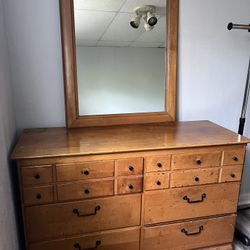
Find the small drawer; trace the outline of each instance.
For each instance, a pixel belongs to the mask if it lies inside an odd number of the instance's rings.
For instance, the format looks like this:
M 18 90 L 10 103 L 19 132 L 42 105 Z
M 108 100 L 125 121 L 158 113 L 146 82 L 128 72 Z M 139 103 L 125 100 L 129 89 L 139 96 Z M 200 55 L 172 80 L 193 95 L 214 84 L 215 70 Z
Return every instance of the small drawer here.
M 180 187 L 198 185 L 207 184 L 218 183 L 219 179 L 219 168 L 210 168 L 206 169 L 198 169 L 182 171 L 176 171 L 171 174 L 171 187 Z
M 64 239 L 47 242 L 31 244 L 30 250 L 74 250 L 95 249 L 110 250 L 139 250 L 139 246 L 140 230 L 139 228 L 124 229 L 102 232 L 95 233 L 91 235 L 84 235 L 80 237 L 75 237 Z
M 171 159 L 170 155 L 166 156 L 162 156 L 150 157 L 145 158 L 145 164 L 144 162 L 145 168 L 145 172 L 158 172 L 170 170 L 170 159 Z
M 128 159 L 120 159 L 116 160 L 115 164 L 116 168 L 116 172 L 118 176 L 119 176 L 138 175 L 143 174 L 143 158 L 132 158 Z
M 80 163 L 64 164 L 57 164 L 56 167 L 56 171 L 57 181 L 64 181 L 81 180 L 95 178 L 99 178 L 110 177 L 114 176 L 114 161 L 110 160 L 111 161 L 102 161 L 84 162 Z
M 117 193 L 120 194 L 138 193 L 142 192 L 142 186 L 143 184 L 142 177 L 120 177 L 122 178 L 118 178 L 117 183 Z
M 161 172 L 159 173 L 146 173 L 144 179 L 144 190 L 153 190 L 164 189 L 169 188 L 169 173 L 167 172 Z
M 79 199 L 84 199 L 96 197 L 109 196 L 114 194 L 114 181 L 112 180 L 106 180 L 104 181 L 81 181 L 73 183 L 61 184 L 57 185 L 58 199 L 59 201 L 63 201 Z
M 189 154 L 183 154 L 173 155 L 172 158 L 172 169 L 189 169 L 207 167 L 216 167 L 220 166 L 221 160 L 221 152 L 217 151 L 219 152 L 209 152 Z
M 144 195 L 144 224 L 146 225 L 187 219 L 210 216 L 214 215 L 235 213 L 237 209 L 237 205 L 240 186 L 240 182 L 233 182 L 229 183 L 215 184 L 190 187 L 168 189 L 146 192 Z
M 159 226 L 144 228 L 144 250 L 155 250 L 178 249 L 186 250 L 189 249 L 200 249 L 204 247 L 219 245 L 225 244 L 233 241 L 234 232 L 234 228 L 236 220 L 236 216 L 235 215 L 206 219 L 190 221 L 191 222 L 184 222 L 173 224 Z M 219 248 L 210 248 L 213 249 L 221 249 Z M 221 248 L 224 249 L 229 249 L 227 248 Z
M 221 181 L 221 182 L 225 182 L 240 181 L 242 176 L 242 173 L 243 165 L 239 165 L 235 166 L 225 166 L 222 168 Z
M 231 150 L 224 151 L 224 154 L 223 165 L 240 165 L 244 163 L 244 161 L 245 149 L 243 148 L 237 148 L 239 149 Z
M 81 201 L 44 205 L 25 207 L 24 212 L 25 220 L 26 224 L 27 240 L 31 242 L 36 242 L 63 238 L 74 235 L 80 235 L 82 234 L 128 227 L 139 226 L 140 224 L 141 200 L 141 194 L 133 194 L 135 195 L 118 196 L 114 196 L 107 198 L 101 198 Z
M 21 180 L 23 185 L 31 185 L 48 184 L 52 183 L 53 178 L 52 177 L 52 166 L 50 165 L 46 166 L 41 166 L 23 167 L 21 169 Z
M 23 190 L 23 196 L 24 204 L 27 205 L 34 205 L 38 204 L 49 203 L 53 202 L 54 199 L 52 198 L 54 197 L 53 190 L 53 186 L 46 186 L 44 187 L 25 188 Z

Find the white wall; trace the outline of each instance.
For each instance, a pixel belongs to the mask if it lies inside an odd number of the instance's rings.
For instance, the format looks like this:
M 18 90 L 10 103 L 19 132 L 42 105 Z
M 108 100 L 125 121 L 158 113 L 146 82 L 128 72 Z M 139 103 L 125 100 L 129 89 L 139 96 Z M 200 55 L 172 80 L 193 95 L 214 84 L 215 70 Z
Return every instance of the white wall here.
M 79 98 L 79 111 L 80 115 L 89 115 L 112 114 L 148 112 L 160 112 L 164 111 L 165 105 L 165 48 L 150 48 L 128 47 L 82 47 L 78 46 L 77 51 L 78 92 Z
M 178 98 L 179 120 L 188 120 L 207 119 L 219 124 L 233 131 L 237 132 L 238 128 L 238 120 L 240 115 L 246 79 L 248 63 L 250 55 L 250 33 L 246 31 L 239 31 L 235 30 L 229 31 L 225 28 L 229 22 L 249 24 L 250 0 L 209 0 L 205 1 L 197 0 L 180 0 L 180 26 L 179 67 L 179 94 Z M 243 184 L 241 192 L 244 194 L 250 193 L 250 184 L 249 180 L 250 172 L 250 153 L 248 148 Z M 250 136 L 250 104 L 247 115 L 248 120 L 245 126 L 245 135 Z
M 178 111 L 180 120 L 187 120 L 208 119 L 237 132 L 238 119 L 240 112 L 245 81 L 250 47 L 250 34 L 246 31 L 226 31 L 227 22 L 249 23 L 250 0 L 180 0 L 180 23 L 179 82 Z M 4 0 L 8 27 L 8 34 L 11 51 L 11 61 L 17 124 L 18 128 L 29 127 L 64 126 L 64 106 L 62 72 L 60 40 L 60 30 L 58 0 L 44 0 L 40 1 L 28 0 Z M 242 191 L 250 194 L 250 185 L 247 181 L 250 171 L 248 165 L 250 161 L 250 152 L 248 152 L 247 163 Z M 246 135 L 250 136 L 250 120 L 246 125 Z
M 14 167 L 9 164 L 9 152 L 13 141 L 15 136 L 15 119 L 13 110 L 9 69 L 9 64 L 7 50 L 8 50 L 4 24 L 2 0 L 0 0 L 0 250 L 5 250 L 9 249 L 14 250 L 18 249 L 17 227 L 16 226 L 14 206 L 12 190 L 11 179 L 11 167 Z
M 59 0 L 4 0 L 6 21 L 10 51 L 11 72 L 13 87 L 13 96 L 15 101 L 16 121 L 19 130 L 25 127 L 65 126 L 64 109 L 64 97 L 61 52 L 60 22 L 59 15 Z

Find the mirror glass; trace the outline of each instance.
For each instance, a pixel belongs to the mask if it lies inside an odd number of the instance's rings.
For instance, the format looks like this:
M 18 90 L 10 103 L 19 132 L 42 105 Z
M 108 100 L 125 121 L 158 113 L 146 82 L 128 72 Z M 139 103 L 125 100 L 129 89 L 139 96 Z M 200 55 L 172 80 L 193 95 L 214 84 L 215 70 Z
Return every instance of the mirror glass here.
M 166 65 L 165 61 L 166 45 L 166 0 L 74 0 L 74 8 L 76 51 L 78 95 L 78 107 L 80 116 L 86 115 L 127 114 L 132 113 L 165 112 L 165 77 Z

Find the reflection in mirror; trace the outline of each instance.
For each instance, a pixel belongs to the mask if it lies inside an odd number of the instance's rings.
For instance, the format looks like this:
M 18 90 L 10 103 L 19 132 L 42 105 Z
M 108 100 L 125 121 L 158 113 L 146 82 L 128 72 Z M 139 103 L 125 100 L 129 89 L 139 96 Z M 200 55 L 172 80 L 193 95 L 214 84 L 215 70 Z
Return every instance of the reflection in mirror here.
M 161 112 L 165 112 L 165 72 L 166 68 L 165 64 L 166 30 L 166 0 L 74 0 L 74 7 L 76 46 L 78 97 L 79 115 L 95 115 L 132 113 Z

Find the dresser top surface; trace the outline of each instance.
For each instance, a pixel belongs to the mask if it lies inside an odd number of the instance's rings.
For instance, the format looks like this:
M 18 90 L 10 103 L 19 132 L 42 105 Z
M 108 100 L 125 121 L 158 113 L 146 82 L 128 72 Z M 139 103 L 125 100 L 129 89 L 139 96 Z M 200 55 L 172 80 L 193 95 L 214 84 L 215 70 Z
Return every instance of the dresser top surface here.
M 86 155 L 129 152 L 168 149 L 185 148 L 222 145 L 243 144 L 250 142 L 248 139 L 213 123 L 208 121 L 196 121 L 192 122 L 176 122 L 164 124 L 150 124 L 108 127 L 83 128 L 77 129 L 56 128 L 34 129 L 28 129 L 24 130 L 12 154 L 11 159 L 23 159 L 52 157 Z

